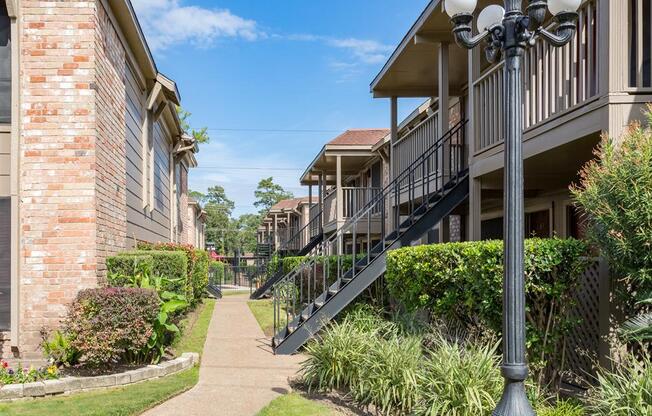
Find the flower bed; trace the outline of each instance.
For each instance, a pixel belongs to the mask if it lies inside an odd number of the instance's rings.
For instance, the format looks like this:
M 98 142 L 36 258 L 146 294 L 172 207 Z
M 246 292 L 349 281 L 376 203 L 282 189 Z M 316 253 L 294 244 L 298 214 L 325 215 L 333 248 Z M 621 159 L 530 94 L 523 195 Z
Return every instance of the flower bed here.
M 52 365 L 45 367 L 34 368 L 33 366 L 27 367 L 19 366 L 15 369 L 10 366 L 8 362 L 0 359 L 0 385 L 16 384 L 21 383 L 26 383 L 49 380 L 53 380 L 59 378 L 59 371 L 56 365 Z
M 26 379 L 16 384 L 6 384 L 0 388 L 0 400 L 13 400 L 23 398 L 31 398 L 49 396 L 110 387 L 121 386 L 167 376 L 189 368 L 194 365 L 199 363 L 199 353 L 184 353 L 181 357 L 155 365 L 151 365 L 127 371 L 120 373 L 90 377 L 66 377 L 58 379 L 54 376 L 47 378 L 48 370 L 42 373 L 44 378 Z

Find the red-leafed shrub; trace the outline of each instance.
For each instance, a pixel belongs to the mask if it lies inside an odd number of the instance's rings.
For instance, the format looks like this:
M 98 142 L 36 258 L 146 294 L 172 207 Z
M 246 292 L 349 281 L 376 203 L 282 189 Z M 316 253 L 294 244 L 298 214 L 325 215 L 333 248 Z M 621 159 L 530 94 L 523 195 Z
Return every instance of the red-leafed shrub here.
M 135 288 L 102 288 L 81 290 L 75 300 L 70 306 L 68 315 L 64 323 L 64 331 L 70 338 L 71 346 L 80 353 L 80 362 L 88 366 L 105 367 L 122 361 L 131 362 L 137 361 L 153 333 L 153 322 L 157 318 L 160 307 L 160 299 L 154 290 Z

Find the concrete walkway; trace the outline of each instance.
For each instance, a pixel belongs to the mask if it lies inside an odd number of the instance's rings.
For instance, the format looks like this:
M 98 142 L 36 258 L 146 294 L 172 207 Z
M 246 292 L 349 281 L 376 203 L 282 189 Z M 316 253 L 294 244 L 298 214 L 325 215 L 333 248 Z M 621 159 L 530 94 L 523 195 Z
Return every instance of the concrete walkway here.
M 275 398 L 290 391 L 287 379 L 295 375 L 303 358 L 299 355 L 291 356 L 276 356 L 272 353 L 269 339 L 263 333 L 247 305 L 248 296 L 234 295 L 218 300 L 213 315 L 204 349 L 200 370 L 199 383 L 191 390 L 145 413 L 144 416 L 203 416 L 208 415 L 231 416 L 253 416 Z

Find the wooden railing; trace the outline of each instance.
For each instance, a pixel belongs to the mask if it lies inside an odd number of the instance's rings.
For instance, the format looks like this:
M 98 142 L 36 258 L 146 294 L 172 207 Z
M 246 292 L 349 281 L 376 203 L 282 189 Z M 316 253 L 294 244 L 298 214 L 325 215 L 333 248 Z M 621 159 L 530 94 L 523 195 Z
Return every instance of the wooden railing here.
M 327 195 L 324 201 L 325 213 L 326 217 L 325 224 L 329 225 L 337 221 L 337 203 L 343 203 L 343 220 L 353 217 L 358 211 L 364 207 L 380 192 L 380 188 L 356 187 L 342 187 L 342 201 L 337 201 L 337 189 L 332 189 L 330 194 Z M 375 211 L 371 214 L 377 214 Z
M 393 166 L 394 177 L 407 169 L 424 151 L 432 146 L 440 136 L 438 129 L 438 112 L 435 112 L 426 119 L 411 130 L 393 146 L 394 157 Z
M 354 216 L 376 196 L 381 192 L 381 188 L 366 188 L 342 187 L 343 197 L 343 206 L 344 218 L 350 218 Z M 377 214 L 377 212 L 372 212 L 372 214 Z
M 321 220 L 317 221 L 314 221 L 316 217 L 323 215 L 319 208 L 319 204 L 315 204 L 310 207 L 309 214 L 309 225 L 310 223 L 309 232 L 309 238 L 311 239 L 316 236 L 322 232 L 322 225 Z
M 583 105 L 598 95 L 598 82 L 599 78 L 597 56 L 600 46 L 598 42 L 598 15 L 596 7 L 597 0 L 588 0 L 583 3 L 579 11 L 578 29 L 573 40 L 564 47 L 558 48 L 541 39 L 537 40 L 535 45 L 527 50 L 524 60 L 523 73 L 525 84 L 524 90 L 523 119 L 524 128 L 527 130 L 569 110 Z M 501 142 L 504 137 L 503 114 L 503 80 L 504 64 L 501 62 L 488 70 L 473 83 L 475 107 L 474 109 L 475 151 L 481 151 Z

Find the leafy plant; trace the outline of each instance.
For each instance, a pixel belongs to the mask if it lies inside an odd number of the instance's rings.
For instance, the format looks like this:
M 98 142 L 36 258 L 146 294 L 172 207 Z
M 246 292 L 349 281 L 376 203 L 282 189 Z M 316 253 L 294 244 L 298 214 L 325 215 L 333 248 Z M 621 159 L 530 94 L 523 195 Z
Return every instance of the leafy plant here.
M 466 328 L 482 327 L 487 328 L 500 336 L 502 329 L 502 311 L 503 243 L 499 241 L 452 243 L 410 247 L 388 252 L 386 279 L 390 295 L 409 311 L 425 310 L 435 316 L 457 323 Z M 537 371 L 539 380 L 553 379 L 562 365 L 565 345 L 565 338 L 578 322 L 570 318 L 568 312 L 575 302 L 574 290 L 587 266 L 587 243 L 570 239 L 554 239 L 528 239 L 525 245 L 525 268 L 527 307 L 527 344 L 530 362 Z
M 598 374 L 598 385 L 591 390 L 589 396 L 588 414 L 595 416 L 647 416 L 652 414 L 652 362 L 646 357 L 640 362 L 632 358 L 621 364 L 615 364 L 616 368 L 612 373 L 601 369 Z
M 596 158 L 585 166 L 581 172 L 580 183 L 570 188 L 575 200 L 585 213 L 589 225 L 588 232 L 591 239 L 600 249 L 620 275 L 631 283 L 640 284 L 650 290 L 652 283 L 652 128 L 652 104 L 647 112 L 648 125 L 632 124 L 626 134 L 619 138 L 611 138 L 605 135 L 595 153 Z
M 585 410 L 583 406 L 577 403 L 570 401 L 560 401 L 553 406 L 543 406 L 537 409 L 537 416 L 585 416 Z
M 106 367 L 121 361 L 137 362 L 143 349 L 147 344 L 153 333 L 153 324 L 160 310 L 160 301 L 155 291 L 151 289 L 131 288 L 101 288 L 81 290 L 71 305 L 62 330 L 69 338 L 71 347 L 80 353 L 80 363 L 96 367 Z
M 630 341 L 647 342 L 652 341 L 652 312 L 643 312 L 629 319 L 622 325 L 621 332 L 625 339 Z M 646 306 L 652 305 L 652 293 L 646 296 L 645 296 L 643 300 L 637 303 L 637 305 Z
M 57 330 L 48 335 L 45 331 L 41 331 L 42 340 L 41 345 L 44 355 L 48 358 L 50 362 L 57 366 L 64 366 L 68 367 L 78 363 L 81 355 L 77 349 L 73 347 L 71 340 L 68 335 L 59 330 Z

